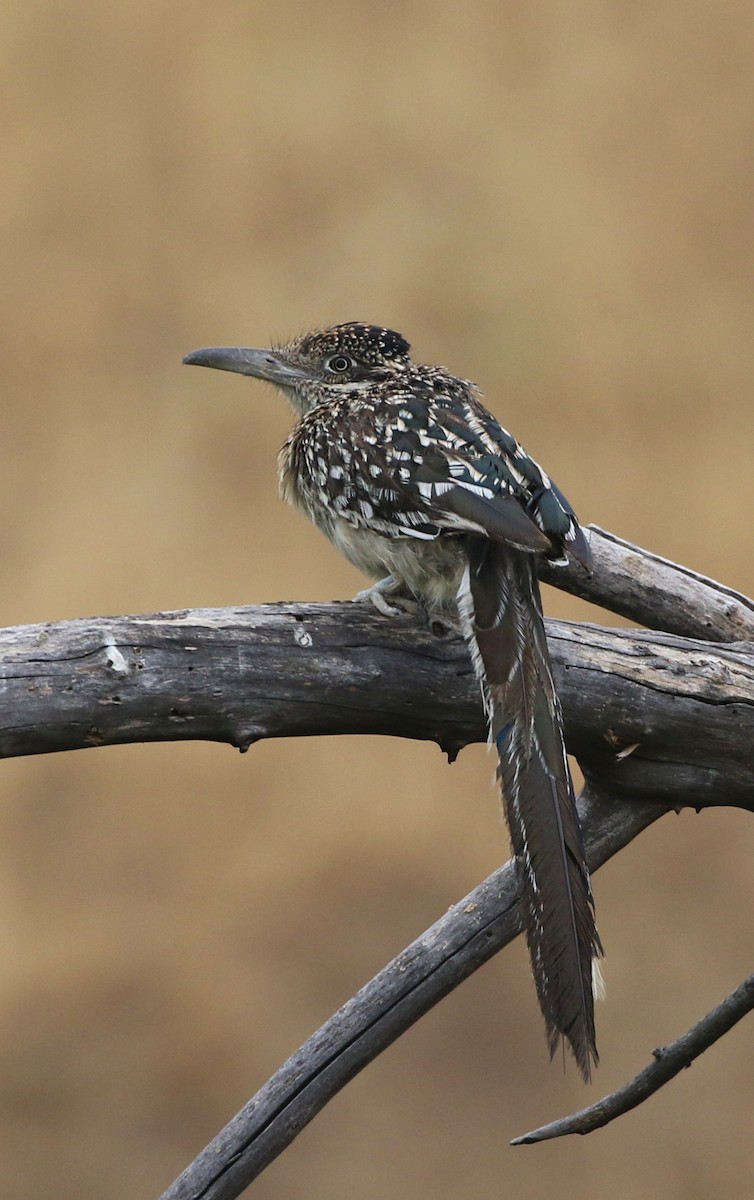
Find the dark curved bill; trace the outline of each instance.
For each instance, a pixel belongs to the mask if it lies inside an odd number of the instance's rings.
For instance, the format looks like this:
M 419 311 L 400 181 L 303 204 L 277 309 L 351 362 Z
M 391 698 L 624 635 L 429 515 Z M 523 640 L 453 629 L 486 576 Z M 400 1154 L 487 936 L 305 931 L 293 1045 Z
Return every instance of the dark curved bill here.
M 185 356 L 182 361 L 186 365 L 197 365 L 251 376 L 283 385 L 290 385 L 303 378 L 303 372 L 292 364 L 286 362 L 272 350 L 252 348 L 210 347 L 196 350 Z

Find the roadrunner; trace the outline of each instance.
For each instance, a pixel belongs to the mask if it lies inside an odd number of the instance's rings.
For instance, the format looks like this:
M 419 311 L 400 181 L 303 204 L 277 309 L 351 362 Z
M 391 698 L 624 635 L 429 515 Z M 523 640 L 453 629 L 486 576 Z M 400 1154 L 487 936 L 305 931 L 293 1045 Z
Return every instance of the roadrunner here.
M 491 734 L 499 755 L 498 775 L 521 883 L 523 920 L 539 1002 L 545 1020 L 551 1056 L 563 1038 L 569 1043 L 585 1080 L 597 1058 L 594 1025 L 593 969 L 602 950 L 594 919 L 594 907 L 546 641 L 536 568 L 538 556 L 558 560 L 570 555 L 589 569 L 589 548 L 571 507 L 553 482 L 480 402 L 475 386 L 440 367 L 414 364 L 405 338 L 389 329 L 353 322 L 318 331 L 273 349 L 211 348 L 191 352 L 183 362 L 253 376 L 274 383 L 291 403 L 297 422 L 279 454 L 280 494 L 312 520 L 356 567 L 379 581 L 366 593 L 382 613 L 391 614 L 407 592 L 432 613 L 455 604 L 482 690 Z

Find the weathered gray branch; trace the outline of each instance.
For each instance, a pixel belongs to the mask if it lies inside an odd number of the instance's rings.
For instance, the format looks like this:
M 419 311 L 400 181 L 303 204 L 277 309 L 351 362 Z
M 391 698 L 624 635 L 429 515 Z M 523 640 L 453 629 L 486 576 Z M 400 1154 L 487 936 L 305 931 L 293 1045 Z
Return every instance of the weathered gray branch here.
M 595 526 L 589 526 L 588 530 L 593 559 L 593 573 L 587 576 L 576 562 L 561 568 L 543 562 L 539 573 L 543 580 L 647 627 L 682 636 L 722 642 L 754 641 L 754 601 L 720 583 L 632 544 Z
M 165 1192 L 160 1200 L 234 1200 L 297 1135 L 349 1080 L 455 987 L 513 939 L 519 931 L 516 873 L 510 862 L 469 894 L 402 952 L 308 1040 L 260 1090 Z M 648 803 L 623 807 L 586 789 L 581 804 L 590 866 L 594 871 L 661 815 L 664 810 Z
M 0 630 L 0 756 L 30 754 L 144 740 L 211 739 L 245 748 L 259 738 L 306 734 L 371 732 L 435 740 L 451 754 L 485 735 L 478 695 L 465 649 L 457 638 L 401 617 L 387 623 L 366 605 L 342 604 L 323 606 L 283 605 L 80 620 Z M 661 791 L 681 797 L 692 783 L 687 803 L 721 803 L 716 785 L 721 770 L 729 777 L 741 744 L 751 745 L 752 665 L 750 645 L 724 649 L 706 642 L 754 641 L 754 605 L 744 596 L 595 530 L 591 532 L 596 574 L 587 577 L 580 568 L 547 568 L 555 582 L 658 627 L 672 627 L 705 642 L 550 622 L 548 629 L 573 750 L 590 756 L 617 780 L 615 750 L 638 746 L 620 768 L 620 786 L 645 792 L 637 777 L 670 765 L 673 774 Z M 750 763 L 732 780 L 737 796 L 750 781 Z M 701 727 L 705 732 L 704 756 L 697 737 Z
M 463 643 L 452 634 L 433 631 L 401 616 L 388 622 L 366 606 L 345 603 L 329 605 L 278 605 L 65 622 L 0 631 L 0 752 L 4 756 L 149 740 L 212 739 L 245 748 L 262 737 L 369 732 L 435 740 L 453 757 L 462 746 L 486 736 L 478 690 Z M 754 663 L 750 647 L 695 642 L 667 635 L 549 622 L 548 629 L 570 746 L 595 783 L 627 798 L 650 798 L 669 806 L 753 805 Z

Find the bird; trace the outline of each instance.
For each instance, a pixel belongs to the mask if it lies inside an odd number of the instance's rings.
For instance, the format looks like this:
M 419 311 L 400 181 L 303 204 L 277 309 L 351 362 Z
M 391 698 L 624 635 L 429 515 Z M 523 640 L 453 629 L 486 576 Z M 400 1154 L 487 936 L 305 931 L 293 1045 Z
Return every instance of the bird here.
M 408 341 L 394 330 L 356 320 L 314 331 L 272 348 L 210 347 L 191 352 L 182 362 L 246 375 L 273 383 L 291 405 L 296 421 L 278 456 L 281 497 L 302 511 L 357 568 L 376 582 L 356 598 L 367 596 L 382 614 L 393 615 L 408 596 L 429 614 L 455 611 L 481 688 L 520 886 L 523 924 L 551 1058 L 560 1046 L 569 1046 L 585 1082 L 598 1062 L 594 1014 L 602 945 L 596 927 L 594 901 L 563 734 L 563 721 L 548 651 L 537 573 L 537 562 L 574 560 L 590 571 L 589 542 L 564 494 L 483 404 L 476 386 L 442 367 L 414 363 Z

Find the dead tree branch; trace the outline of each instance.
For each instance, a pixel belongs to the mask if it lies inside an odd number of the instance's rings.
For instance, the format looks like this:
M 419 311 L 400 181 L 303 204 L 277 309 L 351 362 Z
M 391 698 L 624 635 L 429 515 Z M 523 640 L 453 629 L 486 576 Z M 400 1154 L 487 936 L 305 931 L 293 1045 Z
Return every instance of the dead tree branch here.
M 465 744 L 485 737 L 477 687 L 461 640 L 401 617 L 387 623 L 367 605 L 344 603 L 324 606 L 284 604 L 238 609 L 185 611 L 132 617 L 95 618 L 0 630 L 0 756 L 13 756 L 136 741 L 202 739 L 224 741 L 244 749 L 262 737 L 370 732 L 434 740 L 452 756 Z M 754 642 L 754 604 L 744 596 L 595 531 L 590 535 L 597 565 L 594 577 L 568 568 L 547 568 L 555 583 L 621 610 L 644 624 L 684 629 L 685 638 L 549 622 L 548 629 L 572 749 L 615 768 L 615 751 L 637 746 L 621 768 L 621 784 L 631 788 L 640 761 L 653 770 L 670 761 L 679 786 L 661 789 L 669 803 L 682 803 L 692 773 L 696 778 L 686 803 L 721 803 L 715 781 L 721 772 L 730 775 L 729 754 L 751 744 L 752 646 L 721 647 L 708 642 Z M 744 761 L 732 804 L 749 782 L 750 764 Z M 696 737 L 701 726 L 712 738 L 702 749 Z M 698 769 L 706 764 L 707 784 Z
M 543 563 L 539 573 L 543 580 L 647 627 L 682 636 L 720 642 L 754 641 L 754 601 L 720 583 L 623 540 L 595 526 L 588 526 L 594 572 L 587 576 L 576 563 L 561 568 Z
M 508 863 L 452 908 L 354 996 L 294 1054 L 202 1152 L 162 1196 L 161 1200 L 233 1200 L 270 1164 L 343 1086 L 440 1000 L 519 934 L 518 890 L 513 863 Z M 622 807 L 589 791 L 581 798 L 590 867 L 596 870 L 662 814 L 663 809 L 648 803 Z
M 477 687 L 462 641 L 400 617 L 388 622 L 360 604 L 278 605 L 65 622 L 0 630 L 0 754 L 6 756 L 152 740 L 208 739 L 228 742 L 243 749 L 262 737 L 357 733 L 381 733 L 436 741 L 452 758 L 467 743 L 485 739 L 485 728 Z M 754 805 L 754 658 L 749 647 L 697 642 L 668 635 L 550 622 L 547 629 L 565 715 L 567 743 L 594 785 L 626 800 L 648 799 L 667 806 Z

